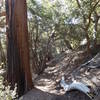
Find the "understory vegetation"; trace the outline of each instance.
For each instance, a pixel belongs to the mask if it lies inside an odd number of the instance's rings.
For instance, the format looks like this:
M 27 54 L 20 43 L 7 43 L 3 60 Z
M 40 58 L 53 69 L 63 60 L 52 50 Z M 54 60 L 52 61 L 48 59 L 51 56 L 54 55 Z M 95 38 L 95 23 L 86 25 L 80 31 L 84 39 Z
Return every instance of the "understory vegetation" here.
M 19 30 L 20 30 L 19 25 L 21 24 L 15 24 L 21 20 L 16 20 L 16 11 L 15 13 L 12 11 L 17 9 L 20 11 L 20 7 L 19 9 L 15 5 L 16 9 L 12 7 L 14 7 L 14 5 L 12 5 L 11 9 L 12 13 L 11 15 L 15 15 L 14 17 L 10 15 L 10 11 L 7 9 L 10 9 L 7 4 L 9 1 L 13 2 L 13 0 L 1 0 L 0 3 L 0 100 L 12 100 L 19 96 L 18 95 L 16 91 L 18 86 L 13 83 L 13 82 L 9 85 L 16 85 L 13 88 L 9 86 L 7 81 L 8 75 L 7 77 L 8 74 L 13 75 L 15 74 L 14 72 L 17 66 L 19 69 L 16 71 L 20 72 L 19 71 L 21 65 L 21 70 L 25 69 L 22 66 L 26 65 L 26 63 L 22 64 L 27 59 L 24 59 L 23 55 L 26 54 L 25 56 L 29 54 L 30 58 L 28 59 L 30 64 L 29 63 L 30 67 L 28 65 L 26 69 L 31 67 L 31 72 L 37 75 L 41 75 L 43 72 L 55 58 L 62 58 L 59 56 L 62 56 L 67 50 L 75 52 L 75 53 L 79 51 L 83 51 L 88 55 L 89 59 L 93 57 L 95 55 L 100 51 L 100 0 L 25 0 L 21 0 L 27 2 L 27 7 L 25 6 L 27 10 L 27 15 L 26 22 L 27 24 L 25 28 L 27 27 L 28 29 L 28 35 L 22 35 L 21 34 L 22 32 L 26 34 L 23 30 L 19 31 L 16 32 L 17 28 L 18 26 Z M 29 43 L 29 52 L 24 52 L 23 48 L 24 46 L 28 45 L 28 41 Z M 23 78 L 26 71 L 20 71 L 21 74 L 23 74 L 21 78 L 22 78 L 21 83 L 25 85 L 23 81 L 24 80 L 26 79 Z M 20 41 L 22 40 L 27 40 L 27 43 L 23 46 L 19 44 L 24 43 L 25 42 Z M 9 71 L 8 66 L 9 65 L 14 66 L 11 71 Z M 15 34 L 10 37 L 9 33 L 14 33 L 15 31 Z M 11 55 L 12 57 L 12 58 L 8 60 L 8 56 L 10 58 Z M 11 60 L 12 60 L 12 63 L 8 64 Z M 10 78 L 12 78 L 12 75 L 9 79 L 11 82 Z M 15 84 L 17 80 L 14 80 Z M 11 28 L 8 29 L 9 25 Z M 13 52 L 12 55 L 9 53 Z M 26 38 L 24 39 L 24 36 L 26 36 Z M 17 49 L 21 48 L 22 49 L 18 50 Z M 13 60 L 14 56 L 16 58 Z M 25 22 L 21 23 L 23 25 L 24 23 Z M 18 81 L 18 78 L 20 75 L 17 78 Z M 15 22 L 12 21 L 14 20 Z M 13 54 L 16 53 L 15 55 Z

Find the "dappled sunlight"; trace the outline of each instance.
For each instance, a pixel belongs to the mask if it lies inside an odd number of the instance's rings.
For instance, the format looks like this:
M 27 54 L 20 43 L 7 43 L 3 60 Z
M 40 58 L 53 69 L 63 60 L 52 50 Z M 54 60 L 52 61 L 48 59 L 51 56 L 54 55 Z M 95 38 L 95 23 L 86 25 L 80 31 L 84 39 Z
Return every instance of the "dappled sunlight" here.
M 17 99 L 23 95 L 22 100 L 90 100 L 89 96 L 95 98 L 99 97 L 100 93 L 100 33 L 100 0 L 0 0 L 0 100 L 5 99 Z M 77 83 L 81 83 L 81 90 L 86 89 L 83 85 L 87 87 L 89 91 L 84 93 L 75 89 L 76 85 L 79 90 L 79 84 Z M 67 84 L 62 86 L 61 83 L 65 83 Z M 64 77 L 65 79 L 61 78 Z
M 66 54 L 65 58 L 64 56 L 63 58 L 60 62 L 56 63 L 55 66 L 50 67 L 50 66 L 45 69 L 43 74 L 36 79 L 35 83 L 35 87 L 43 91 L 50 93 L 59 94 L 63 94 L 65 93 L 63 89 L 61 89 L 60 85 L 60 81 L 62 76 L 65 76 L 66 80 L 67 85 L 68 84 L 71 84 L 73 80 L 74 79 L 85 84 L 90 87 L 91 91 L 91 92 L 95 93 L 94 92 L 98 91 L 97 85 L 98 87 L 100 84 L 100 77 L 99 79 L 100 74 L 100 70 L 96 69 L 89 69 L 86 67 L 85 67 L 78 69 L 78 65 L 80 65 L 82 59 L 83 59 L 87 56 L 83 56 L 81 51 L 79 54 L 79 52 L 75 53 L 76 52 L 71 53 L 73 52 Z M 78 62 L 76 65 L 76 61 Z M 81 61 L 80 59 L 81 56 Z M 73 76 L 74 75 L 76 76 Z

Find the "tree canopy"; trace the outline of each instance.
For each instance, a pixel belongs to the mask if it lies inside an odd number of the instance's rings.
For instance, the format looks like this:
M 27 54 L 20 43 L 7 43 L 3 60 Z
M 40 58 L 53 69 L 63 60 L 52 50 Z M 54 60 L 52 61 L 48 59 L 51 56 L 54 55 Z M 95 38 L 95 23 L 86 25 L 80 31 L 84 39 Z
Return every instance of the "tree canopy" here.
M 42 73 L 47 66 L 48 68 L 48 63 L 56 57 L 60 58 L 60 54 L 64 54 L 65 50 L 76 51 L 82 50 L 87 52 L 85 53 L 91 57 L 92 57 L 92 53 L 94 55 L 99 51 L 100 47 L 100 0 L 0 0 L 0 66 L 1 66 L 5 65 L 6 71 L 7 69 L 8 83 L 9 81 L 14 88 L 15 82 L 19 83 L 19 92 L 21 87 L 20 83 L 21 84 L 22 82 L 23 86 L 23 90 L 22 92 L 28 91 L 29 88 L 32 88 L 32 85 L 31 72 L 33 72 L 38 75 Z M 13 69 L 15 68 L 16 70 Z

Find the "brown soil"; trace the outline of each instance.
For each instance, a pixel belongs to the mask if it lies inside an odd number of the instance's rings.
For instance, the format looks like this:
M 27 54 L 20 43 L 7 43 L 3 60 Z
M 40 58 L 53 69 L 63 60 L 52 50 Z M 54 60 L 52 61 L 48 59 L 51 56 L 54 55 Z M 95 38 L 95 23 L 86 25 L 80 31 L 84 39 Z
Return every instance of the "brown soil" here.
M 63 95 L 57 95 L 45 92 L 42 91 L 37 89 L 34 89 L 32 90 L 18 100 L 92 100 L 83 93 L 78 91 L 72 91 Z
M 86 66 L 80 69 L 79 66 L 87 60 L 89 59 L 88 54 L 82 51 L 78 52 L 74 51 L 66 51 L 66 52 L 57 57 L 50 62 L 49 61 L 48 66 L 43 73 L 44 74 L 39 75 L 34 81 L 34 84 L 37 89 L 34 89 L 25 95 L 24 95 L 22 100 L 90 100 L 90 98 L 83 93 L 78 91 L 73 91 L 65 93 L 65 91 L 61 88 L 59 83 L 61 79 L 62 75 L 64 75 L 67 83 L 71 83 L 72 82 L 72 78 L 76 79 L 76 80 L 84 83 L 90 86 L 91 87 L 91 91 L 97 93 L 95 96 L 96 99 L 93 99 L 96 100 L 100 100 L 96 98 L 99 98 L 100 88 L 99 90 L 100 84 L 100 69 L 88 69 Z

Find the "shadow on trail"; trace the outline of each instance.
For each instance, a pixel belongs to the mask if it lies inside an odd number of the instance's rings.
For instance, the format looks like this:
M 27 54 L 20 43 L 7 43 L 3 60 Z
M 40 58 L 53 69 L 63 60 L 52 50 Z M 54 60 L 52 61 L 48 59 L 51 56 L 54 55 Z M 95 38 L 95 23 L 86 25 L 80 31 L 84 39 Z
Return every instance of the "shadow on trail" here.
M 45 92 L 42 91 L 38 89 L 34 89 L 32 90 L 24 95 L 24 96 L 19 99 L 20 100 L 91 100 L 88 96 L 81 92 L 76 90 L 71 91 L 66 93 L 62 95 L 57 95 Z

